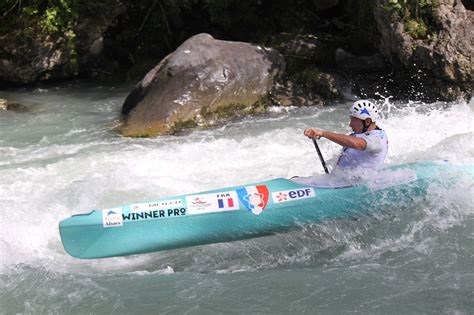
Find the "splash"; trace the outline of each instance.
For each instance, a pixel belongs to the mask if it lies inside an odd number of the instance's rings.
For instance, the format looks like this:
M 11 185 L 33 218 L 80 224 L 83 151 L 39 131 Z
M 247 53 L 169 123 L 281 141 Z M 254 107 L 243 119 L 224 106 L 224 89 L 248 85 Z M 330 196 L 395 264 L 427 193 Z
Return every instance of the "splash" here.
M 273 110 L 265 117 L 247 118 L 216 130 L 198 130 L 185 137 L 166 137 L 150 139 L 122 139 L 105 126 L 116 118 L 127 89 L 87 89 L 82 93 L 65 89 L 51 89 L 17 97 L 25 100 L 29 97 L 43 104 L 45 110 L 28 114 L 21 119 L 10 120 L 1 117 L 0 144 L 0 208 L 3 213 L 0 223 L 0 250 L 3 254 L 0 263 L 0 273 L 6 273 L 17 265 L 26 264 L 70 272 L 134 271 L 142 268 L 158 257 L 152 254 L 131 258 L 117 258 L 107 263 L 78 261 L 65 254 L 60 243 L 57 227 L 59 220 L 77 213 L 145 200 L 249 183 L 277 177 L 307 176 L 323 173 L 312 143 L 302 135 L 303 129 L 312 126 L 345 133 L 349 133 L 347 111 L 349 103 L 322 109 L 312 108 L 291 108 L 283 110 Z M 397 103 L 390 97 L 383 97 L 381 126 L 387 130 L 390 139 L 389 162 L 400 163 L 422 160 L 448 159 L 455 163 L 474 163 L 473 134 L 473 103 L 449 104 Z M 311 261 L 316 258 L 309 252 L 324 253 L 324 246 L 317 248 L 309 246 L 307 241 L 293 242 L 299 233 L 274 238 L 263 251 L 266 259 L 256 260 L 261 240 L 217 246 L 229 248 L 229 252 L 241 252 L 236 265 L 226 266 L 225 259 L 219 260 L 212 253 L 214 246 L 190 252 L 204 260 L 217 259 L 216 270 L 240 270 L 270 266 L 282 266 Z M 345 230 L 349 234 L 334 243 L 337 247 L 358 237 L 357 232 L 350 232 L 351 227 L 335 224 L 332 228 L 325 226 L 328 231 L 320 240 Z M 322 139 L 319 144 L 325 157 L 334 163 L 340 152 L 340 146 Z M 164 271 L 169 264 L 175 270 L 199 270 L 201 265 L 195 262 L 172 264 L 166 259 L 157 268 Z M 189 256 L 177 251 L 170 259 L 188 261 Z M 315 230 L 303 234 L 302 238 L 311 239 Z M 293 245 L 278 247 L 277 242 Z M 275 245 L 279 248 L 277 252 L 272 251 Z

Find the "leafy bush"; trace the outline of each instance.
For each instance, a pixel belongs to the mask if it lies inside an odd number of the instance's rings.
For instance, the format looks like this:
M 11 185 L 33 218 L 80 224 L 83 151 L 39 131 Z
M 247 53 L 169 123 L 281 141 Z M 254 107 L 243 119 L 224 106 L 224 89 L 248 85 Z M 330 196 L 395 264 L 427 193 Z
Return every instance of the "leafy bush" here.
M 428 32 L 428 28 L 426 24 L 425 24 L 423 20 L 418 20 L 420 21 L 410 19 L 406 19 L 404 23 L 405 28 L 406 32 L 412 36 L 414 38 L 420 39 L 427 38 Z
M 433 16 L 434 11 L 439 7 L 439 0 L 388 0 L 385 6 L 385 9 L 392 10 L 397 13 L 404 23 L 405 31 L 413 37 L 419 39 L 423 39 L 430 38 L 432 34 L 436 32 L 436 25 L 434 25 Z

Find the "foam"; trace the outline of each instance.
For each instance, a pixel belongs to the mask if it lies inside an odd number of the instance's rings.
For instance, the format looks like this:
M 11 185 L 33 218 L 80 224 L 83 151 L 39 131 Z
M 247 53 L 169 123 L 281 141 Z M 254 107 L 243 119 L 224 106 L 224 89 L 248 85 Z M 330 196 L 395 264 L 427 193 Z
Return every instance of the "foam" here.
M 35 139 L 44 139 L 38 143 L 28 138 L 26 133 L 17 138 L 10 136 L 2 139 L 0 150 L 0 208 L 3 214 L 0 223 L 0 249 L 2 256 L 0 263 L 0 274 L 18 264 L 44 264 L 60 270 L 121 270 L 148 263 L 152 255 L 129 259 L 118 258 L 105 265 L 75 260 L 63 252 L 58 233 L 58 222 L 72 214 L 145 200 L 237 185 L 279 177 L 304 176 L 323 173 L 311 141 L 303 136 L 303 129 L 312 126 L 349 133 L 346 105 L 327 108 L 291 108 L 283 111 L 273 109 L 269 116 L 245 119 L 214 130 L 197 130 L 186 136 L 178 137 L 171 136 L 148 139 L 126 139 L 105 128 L 104 124 L 116 118 L 122 99 L 111 91 L 101 91 L 89 97 L 93 100 L 92 108 L 87 108 L 88 99 L 81 98 L 79 93 L 70 96 L 60 90 L 52 90 L 38 91 L 31 97 L 36 101 L 52 104 L 50 108 L 6 126 L 2 134 L 23 128 Z M 448 159 L 454 162 L 474 162 L 473 140 L 474 126 L 473 102 L 466 104 L 393 104 L 386 102 L 386 113 L 379 124 L 389 133 L 389 162 L 399 163 L 417 160 Z M 340 151 L 339 146 L 321 138 L 319 144 L 326 159 L 334 162 Z M 287 263 L 296 257 L 283 255 L 270 259 Z M 245 270 L 247 266 L 232 266 L 230 270 Z M 74 116 L 73 126 L 64 122 Z M 302 254 L 301 260 L 311 259 Z

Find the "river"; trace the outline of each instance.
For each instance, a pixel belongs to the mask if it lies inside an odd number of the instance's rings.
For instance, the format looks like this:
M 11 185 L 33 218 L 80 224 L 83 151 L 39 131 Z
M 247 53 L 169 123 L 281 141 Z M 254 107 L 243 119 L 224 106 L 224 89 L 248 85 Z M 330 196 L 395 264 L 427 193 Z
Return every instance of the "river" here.
M 130 203 L 295 175 L 305 176 L 324 173 L 312 143 L 302 135 L 304 127 L 314 126 L 348 133 L 348 102 L 321 108 L 271 108 L 266 115 L 244 119 L 210 130 L 194 130 L 183 135 L 138 139 L 122 138 L 115 130 L 122 104 L 132 85 L 100 86 L 93 83 L 80 82 L 0 91 L 0 97 L 29 105 L 32 111 L 21 113 L 0 111 L 0 314 L 32 313 L 77 314 L 115 313 L 120 314 L 177 313 L 181 314 L 250 313 L 278 314 L 291 313 L 331 313 L 394 314 L 421 313 L 472 314 L 474 310 L 474 188 L 472 181 L 456 183 L 454 188 L 433 187 L 423 201 L 346 220 L 331 220 L 304 226 L 297 230 L 261 238 L 125 257 L 94 260 L 78 260 L 66 254 L 59 239 L 58 222 L 74 214 Z M 388 98 L 379 102 L 383 112 L 380 124 L 390 137 L 388 163 L 393 164 L 417 161 L 448 160 L 457 163 L 474 163 L 474 103 L 439 103 L 395 102 Z M 333 163 L 341 148 L 323 138 L 318 142 L 326 159 Z

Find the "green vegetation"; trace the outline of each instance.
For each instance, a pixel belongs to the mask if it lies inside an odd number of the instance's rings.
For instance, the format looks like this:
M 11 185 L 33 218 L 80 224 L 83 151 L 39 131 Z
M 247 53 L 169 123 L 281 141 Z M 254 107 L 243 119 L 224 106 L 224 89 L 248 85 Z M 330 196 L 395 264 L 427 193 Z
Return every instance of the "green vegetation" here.
M 126 8 L 126 13 L 119 17 L 113 26 L 107 30 L 103 59 L 98 61 L 103 69 L 97 70 L 103 74 L 114 76 L 118 71 L 124 78 L 135 79 L 144 75 L 143 67 L 139 64 L 144 60 L 159 60 L 172 51 L 188 38 L 199 32 L 207 32 L 220 39 L 238 40 L 266 44 L 270 43 L 274 35 L 283 32 L 298 34 L 311 33 L 318 20 L 307 0 L 270 1 L 254 0 L 119 0 Z M 74 63 L 77 57 L 77 45 L 78 39 L 77 26 L 86 19 L 100 18 L 118 6 L 116 0 L 3 0 L 0 3 L 0 36 L 14 33 L 15 37 L 25 42 L 44 42 L 46 37 L 53 41 L 58 38 L 64 38 Z M 128 74 L 124 69 L 132 69 Z
M 232 103 L 220 106 L 213 110 L 207 106 L 203 106 L 200 111 L 201 118 L 197 118 L 180 121 L 175 122 L 170 133 L 174 134 L 179 133 L 187 129 L 198 127 L 203 128 L 211 128 L 222 124 L 227 121 L 233 120 L 243 116 L 250 115 L 263 114 L 270 103 L 267 97 L 265 97 L 250 105 L 246 105 L 242 103 Z
M 188 120 L 175 122 L 173 127 L 171 133 L 174 133 L 184 129 L 188 129 L 197 127 L 198 125 L 194 119 L 190 119 Z
M 307 67 L 307 68 L 293 76 L 293 81 L 299 84 L 304 92 L 309 94 L 314 93 L 325 96 L 329 99 L 339 97 L 339 92 L 334 87 L 334 79 L 328 74 L 323 72 L 319 69 L 315 67 Z
M 305 70 L 308 64 L 315 64 L 324 69 L 334 66 L 334 47 L 342 47 L 365 56 L 374 52 L 377 33 L 373 13 L 376 0 L 355 1 L 344 8 L 343 4 L 322 12 L 317 11 L 313 1 L 305 0 L 144 0 L 137 1 L 125 0 L 0 0 L 0 36 L 14 34 L 16 46 L 33 42 L 51 42 L 57 43 L 60 38 L 64 39 L 71 61 L 68 65 L 75 67 L 79 57 L 78 45 L 82 39 L 77 27 L 85 21 L 105 17 L 122 2 L 126 12 L 117 18 L 104 35 L 104 49 L 100 59 L 94 60 L 91 73 L 103 79 L 110 78 L 121 80 L 135 80 L 142 77 L 154 65 L 165 56 L 173 51 L 184 41 L 193 35 L 203 32 L 210 33 L 216 38 L 257 43 L 263 45 L 277 47 L 293 39 L 316 35 L 318 39 L 328 33 L 335 38 L 329 40 L 321 38 L 317 44 L 320 49 L 316 55 L 321 56 L 327 51 L 327 57 L 323 60 L 313 60 L 311 55 L 285 56 L 288 67 L 287 72 L 290 76 Z M 0 55 L 9 53 L 0 48 Z M 303 78 L 311 74 L 302 73 Z M 420 8 L 425 8 L 424 1 Z
M 64 35 L 71 40 L 76 36 L 74 29 L 80 17 L 93 14 L 100 10 L 106 10 L 112 0 L 102 0 L 98 3 L 84 0 L 19 0 L 5 0 L 0 3 L 0 12 L 3 12 L 0 17 L 2 21 L 0 28 L 0 35 L 13 31 L 19 32 L 23 35 L 33 35 L 38 32 L 44 35 Z
M 319 86 L 321 78 L 322 73 L 316 68 L 306 68 L 301 72 L 295 75 L 295 81 L 299 83 L 306 89 L 309 91 L 313 91 L 317 89 Z
M 430 39 L 432 35 L 436 32 L 436 27 L 433 20 L 433 15 L 435 11 L 439 6 L 439 0 L 389 0 L 385 8 L 397 12 L 398 16 L 402 19 L 406 32 L 416 39 Z
M 69 52 L 71 61 L 69 66 L 76 70 L 77 66 L 76 33 L 75 28 L 81 16 L 90 16 L 95 14 L 100 11 L 104 12 L 113 0 L 103 0 L 99 3 L 85 0 L 10 0 L 4 0 L 0 5 L 1 18 L 0 29 L 0 36 L 14 33 L 16 38 L 21 38 L 25 41 L 44 41 L 45 37 L 53 39 L 63 37 Z
M 418 20 L 406 19 L 404 25 L 405 29 L 407 33 L 409 33 L 413 38 L 417 38 L 422 39 L 427 38 L 428 32 L 428 28 L 424 21 L 422 20 Z
M 261 114 L 265 113 L 266 109 L 270 105 L 270 101 L 267 96 L 265 96 L 260 99 L 256 101 L 251 100 L 240 103 L 232 103 L 221 105 L 214 109 L 212 109 L 207 106 L 203 106 L 200 111 L 201 121 L 199 121 L 198 125 L 205 128 L 220 124 L 225 121 L 236 119 L 243 116 L 250 115 Z M 183 126 L 185 128 L 194 127 L 193 125 L 189 126 Z M 183 127 L 181 123 L 179 127 Z

